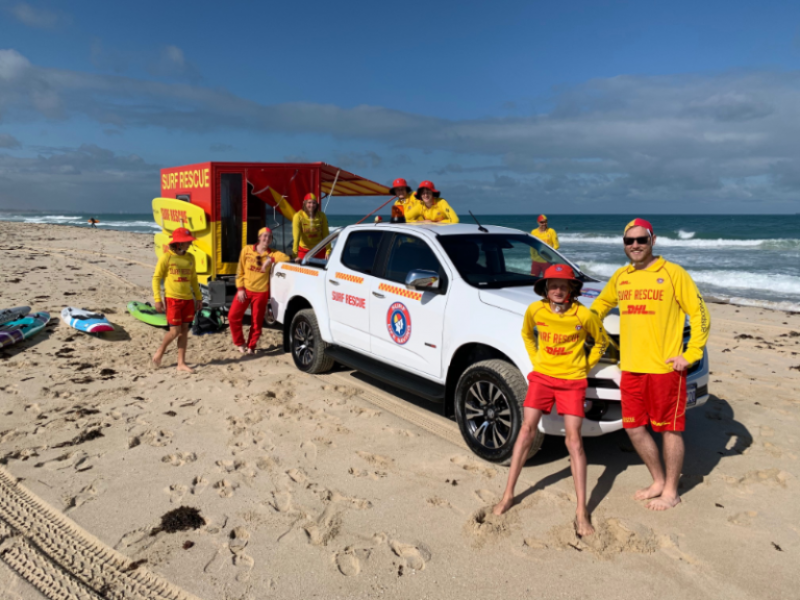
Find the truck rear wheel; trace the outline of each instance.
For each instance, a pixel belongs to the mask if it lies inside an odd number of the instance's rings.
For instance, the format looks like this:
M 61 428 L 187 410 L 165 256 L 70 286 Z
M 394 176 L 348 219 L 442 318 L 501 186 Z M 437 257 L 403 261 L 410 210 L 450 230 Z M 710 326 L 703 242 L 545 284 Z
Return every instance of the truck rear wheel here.
M 320 333 L 317 319 L 313 309 L 304 309 L 296 313 L 291 322 L 289 334 L 289 344 L 292 357 L 297 368 L 306 373 L 315 374 L 330 371 L 335 361 L 324 353 L 328 345 L 322 339 Z
M 466 369 L 459 379 L 455 392 L 455 415 L 464 440 L 475 454 L 488 461 L 506 463 L 510 462 L 514 446 L 521 427 L 524 401 L 527 391 L 526 380 L 515 366 L 503 360 L 493 359 L 476 363 Z M 534 455 L 541 446 L 545 434 L 537 430 L 526 460 Z

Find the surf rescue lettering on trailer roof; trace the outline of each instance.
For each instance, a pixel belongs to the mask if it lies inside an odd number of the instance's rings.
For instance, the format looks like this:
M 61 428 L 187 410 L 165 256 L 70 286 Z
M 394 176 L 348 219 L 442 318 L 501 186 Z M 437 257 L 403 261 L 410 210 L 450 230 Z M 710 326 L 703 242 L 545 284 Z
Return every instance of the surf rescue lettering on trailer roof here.
M 390 338 L 399 345 L 403 345 L 409 341 L 412 330 L 412 325 L 409 311 L 405 305 L 399 302 L 396 302 L 391 304 L 387 312 L 387 328 Z
M 162 190 L 181 189 L 206 188 L 210 187 L 210 168 L 195 169 L 173 173 L 165 173 L 161 175 L 162 185 Z
M 422 297 L 422 293 L 412 291 L 402 288 L 382 283 L 379 283 L 379 290 L 392 293 L 406 297 L 415 300 L 419 301 Z

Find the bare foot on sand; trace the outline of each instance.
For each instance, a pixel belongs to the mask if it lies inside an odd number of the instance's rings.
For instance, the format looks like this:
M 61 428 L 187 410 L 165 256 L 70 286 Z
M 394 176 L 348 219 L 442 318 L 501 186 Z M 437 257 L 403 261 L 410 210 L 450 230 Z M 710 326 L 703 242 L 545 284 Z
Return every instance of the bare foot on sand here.
M 247 348 L 246 353 L 246 354 L 250 355 L 255 354 L 255 349 L 251 348 Z
M 578 512 L 576 516 L 575 523 L 575 528 L 576 532 L 579 537 L 586 537 L 594 534 L 595 530 L 591 523 L 590 518 L 588 513 L 582 513 Z
M 240 353 L 245 354 L 247 353 L 247 350 L 245 346 L 237 346 L 235 347 Z
M 513 498 L 509 499 L 503 498 L 500 502 L 493 507 L 492 512 L 495 515 L 499 516 L 506 512 L 513 506 L 514 502 Z
M 161 367 L 161 362 L 163 357 L 158 355 L 154 355 L 152 359 L 152 362 L 156 369 Z
M 182 372 L 192 373 L 196 372 L 192 368 L 185 364 L 179 364 L 177 367 L 177 371 Z
M 665 484 L 662 482 L 654 482 L 650 487 L 641 489 L 636 492 L 634 496 L 634 500 L 645 500 L 659 497 L 663 490 Z
M 658 511 L 665 511 L 678 505 L 681 501 L 680 496 L 668 497 L 663 495 L 650 501 L 646 506 L 649 510 Z

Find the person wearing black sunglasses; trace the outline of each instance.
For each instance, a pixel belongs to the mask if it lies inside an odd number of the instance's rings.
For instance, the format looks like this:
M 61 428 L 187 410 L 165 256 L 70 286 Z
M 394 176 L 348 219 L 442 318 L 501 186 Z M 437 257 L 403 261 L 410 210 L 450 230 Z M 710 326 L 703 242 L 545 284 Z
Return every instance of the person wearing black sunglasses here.
M 631 263 L 617 270 L 590 308 L 603 319 L 613 307 L 620 306 L 620 367 L 622 374 L 620 385 L 623 425 L 639 455 L 649 470 L 654 482 L 649 487 L 639 490 L 633 497 L 638 500 L 648 500 L 647 509 L 661 511 L 677 506 L 680 501 L 678 486 L 685 452 L 683 437 L 687 397 L 686 377 L 689 366 L 702 359 L 710 328 L 710 316 L 702 296 L 690 275 L 683 268 L 653 254 L 656 238 L 652 225 L 646 220 L 637 218 L 627 224 L 623 234 L 624 250 Z M 655 431 L 663 434 L 663 462 L 653 438 L 647 430 L 647 424 Z M 686 315 L 690 318 L 691 335 L 685 351 L 683 347 L 683 332 Z

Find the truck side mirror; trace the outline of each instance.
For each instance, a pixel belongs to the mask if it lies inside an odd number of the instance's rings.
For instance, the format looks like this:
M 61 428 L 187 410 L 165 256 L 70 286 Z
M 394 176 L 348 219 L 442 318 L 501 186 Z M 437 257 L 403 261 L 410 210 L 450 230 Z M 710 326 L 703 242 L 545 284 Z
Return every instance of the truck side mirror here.
M 440 278 L 438 273 L 427 270 L 419 270 L 415 269 L 410 271 L 407 275 L 405 282 L 406 286 L 414 289 L 425 290 L 438 290 L 440 286 Z

